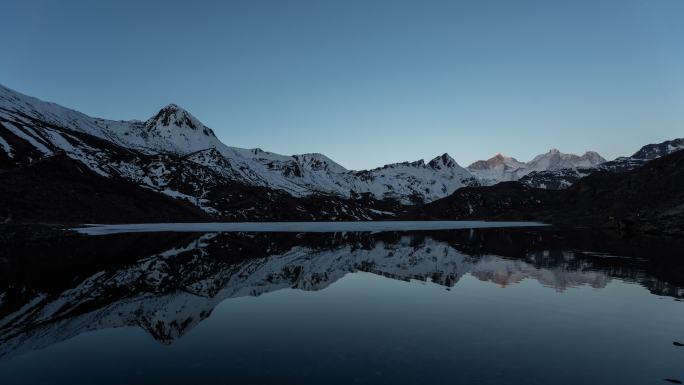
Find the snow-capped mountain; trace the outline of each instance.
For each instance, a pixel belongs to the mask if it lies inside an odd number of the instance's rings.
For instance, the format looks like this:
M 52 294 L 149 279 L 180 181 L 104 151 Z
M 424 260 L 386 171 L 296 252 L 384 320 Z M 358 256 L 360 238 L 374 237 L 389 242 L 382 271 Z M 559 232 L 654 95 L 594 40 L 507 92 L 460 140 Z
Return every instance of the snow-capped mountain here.
M 514 158 L 505 156 L 499 153 L 487 160 L 483 160 L 477 161 L 468 166 L 468 170 L 477 176 L 488 184 L 491 184 L 503 181 L 510 181 L 518 179 L 518 172 L 526 168 L 526 164 L 518 161 Z
M 479 181 L 472 176 L 467 170 L 459 166 L 454 159 L 446 154 L 436 157 L 426 164 L 423 160 L 391 164 L 371 170 L 355 172 L 355 176 L 359 178 L 364 185 L 362 191 L 367 191 L 378 197 L 385 197 L 403 200 L 407 197 L 412 201 L 432 201 L 447 196 L 459 188 L 468 185 L 478 185 Z
M 631 156 L 615 158 L 615 160 L 601 162 L 597 153 L 586 153 L 591 155 L 585 159 L 585 164 L 580 163 L 576 166 L 532 172 L 519 179 L 519 182 L 531 187 L 547 189 L 564 189 L 569 187 L 582 178 L 591 174 L 596 171 L 623 172 L 633 170 L 644 165 L 650 161 L 677 151 L 684 149 L 684 138 L 680 138 L 655 144 L 649 144 L 643 147 Z M 587 166 L 586 162 L 592 164 Z
M 563 153 L 554 148 L 543 154 L 538 155 L 528 162 L 523 163 L 511 157 L 506 157 L 501 154 L 497 154 L 493 157 L 485 161 L 477 161 L 468 166 L 468 170 L 473 174 L 482 180 L 483 184 L 493 184 L 504 181 L 515 181 L 520 179 L 533 172 L 538 172 L 564 170 L 572 170 L 594 168 L 606 160 L 597 153 L 593 151 L 588 151 L 581 156 Z
M 123 178 L 168 195 L 189 200 L 209 212 L 216 211 L 206 197 L 213 186 L 221 184 L 236 183 L 283 191 L 295 197 L 304 197 L 323 194 L 348 198 L 367 196 L 377 199 L 391 198 L 407 204 L 416 201 L 429 201 L 443 197 L 463 186 L 476 183 L 471 174 L 446 154 L 426 164 L 422 161 L 390 165 L 369 171 L 349 171 L 322 154 L 280 155 L 258 149 L 245 149 L 227 146 L 218 139 L 212 131 L 191 114 L 175 104 L 169 104 L 145 122 L 136 120 L 118 121 L 90 117 L 79 112 L 34 98 L 0 86 L 0 165 L 21 165 L 62 152 L 85 165 L 102 176 Z
M 184 155 L 190 152 L 206 149 L 220 147 L 221 143 L 216 137 L 212 130 L 205 126 L 196 118 L 180 107 L 174 104 L 169 104 L 163 108 L 153 117 L 146 121 L 142 130 L 138 132 L 138 137 L 144 139 L 144 144 L 142 148 L 156 152 L 172 152 L 180 155 Z M 137 124 L 132 124 L 132 126 L 137 126 Z
M 495 184 L 504 181 L 519 181 L 529 186 L 550 189 L 562 189 L 597 169 L 613 171 L 632 169 L 656 157 L 684 147 L 682 139 L 645 147 L 631 157 L 621 158 L 608 162 L 595 152 L 589 151 L 582 155 L 565 154 L 553 149 L 525 163 L 499 154 L 485 161 L 478 161 L 463 169 L 448 153 L 426 162 L 422 160 L 389 164 L 375 169 L 358 171 L 348 170 L 323 154 L 280 155 L 256 148 L 248 149 L 227 146 L 218 139 L 212 130 L 191 114 L 175 104 L 168 104 L 146 121 L 135 120 L 117 121 L 91 117 L 56 104 L 43 101 L 0 86 L 0 169 L 15 170 L 58 156 L 64 156 L 81 163 L 101 177 L 129 181 L 142 188 L 188 202 L 211 216 L 235 219 L 312 219 L 316 217 L 273 217 L 268 210 L 283 207 L 302 213 L 315 208 L 327 219 L 370 219 L 382 213 L 399 213 L 402 205 L 431 202 L 448 196 L 461 187 Z
M 607 161 L 596 152 L 592 151 L 588 151 L 581 156 L 562 153 L 556 149 L 552 149 L 544 154 L 539 155 L 526 164 L 526 172 L 538 171 L 557 170 L 571 168 L 590 168 Z
M 642 147 L 632 155 L 627 157 L 620 157 L 605 163 L 600 166 L 601 170 L 616 172 L 622 172 L 632 170 L 643 165 L 649 161 L 684 149 L 684 137 L 655 144 L 649 144 Z

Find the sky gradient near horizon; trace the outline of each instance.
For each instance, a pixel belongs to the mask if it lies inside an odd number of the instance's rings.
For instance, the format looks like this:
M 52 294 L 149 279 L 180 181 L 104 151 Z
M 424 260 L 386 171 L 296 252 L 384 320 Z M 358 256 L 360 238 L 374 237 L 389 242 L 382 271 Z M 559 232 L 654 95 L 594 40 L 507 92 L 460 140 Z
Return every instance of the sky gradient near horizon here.
M 113 119 L 147 119 L 168 102 L 181 105 L 213 130 L 229 146 L 256 147 L 283 154 L 322 152 L 349 169 L 374 168 L 390 162 L 431 158 L 447 151 L 463 166 L 498 152 L 526 161 L 554 146 L 564 152 L 598 151 L 608 159 L 635 152 L 642 145 L 684 136 L 684 0 L 474 1 L 295 1 L 84 1 L 5 0 L 0 4 L 1 84 L 41 99 L 55 102 L 91 115 Z

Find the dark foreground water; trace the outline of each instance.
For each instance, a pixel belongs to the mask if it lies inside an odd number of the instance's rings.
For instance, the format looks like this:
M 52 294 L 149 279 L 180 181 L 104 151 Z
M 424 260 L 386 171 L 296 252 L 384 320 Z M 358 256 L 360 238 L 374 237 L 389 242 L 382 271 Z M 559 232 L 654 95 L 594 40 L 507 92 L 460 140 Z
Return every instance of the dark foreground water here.
M 24 230 L 5 238 L 0 248 L 0 384 L 13 384 L 465 384 L 661 384 L 684 379 L 684 349 L 673 342 L 684 342 L 684 261 L 680 242 L 657 239 L 621 239 L 609 234 L 540 228 L 510 228 L 419 232 L 276 233 L 140 233 L 93 236 L 73 235 L 55 237 Z

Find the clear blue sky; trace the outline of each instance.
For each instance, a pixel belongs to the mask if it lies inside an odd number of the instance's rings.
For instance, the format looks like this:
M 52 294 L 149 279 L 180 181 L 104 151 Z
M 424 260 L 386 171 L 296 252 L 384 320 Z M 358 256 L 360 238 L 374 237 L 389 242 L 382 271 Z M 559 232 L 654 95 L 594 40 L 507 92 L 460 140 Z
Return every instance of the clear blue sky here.
M 280 153 L 323 152 L 349 168 L 369 168 L 396 161 L 427 159 L 447 151 L 462 165 L 501 152 L 525 160 L 552 147 L 579 153 L 593 148 L 609 158 L 634 152 L 643 144 L 684 136 L 684 0 L 397 1 L 295 1 L 57 1 L 3 0 L 0 4 L 0 83 L 19 91 L 70 107 L 91 115 L 115 119 L 147 119 L 162 106 L 174 101 L 208 124 L 227 145 L 260 148 Z

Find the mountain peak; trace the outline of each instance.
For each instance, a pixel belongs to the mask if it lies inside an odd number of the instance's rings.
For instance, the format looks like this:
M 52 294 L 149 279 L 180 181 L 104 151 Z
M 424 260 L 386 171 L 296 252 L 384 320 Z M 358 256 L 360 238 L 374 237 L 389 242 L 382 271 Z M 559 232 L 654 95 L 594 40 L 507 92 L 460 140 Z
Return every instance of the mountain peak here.
M 166 125 L 172 117 L 182 117 L 191 116 L 187 111 L 178 105 L 174 103 L 170 103 L 160 109 L 153 119 L 157 117 L 168 119 Z
M 215 136 L 212 130 L 203 125 L 197 118 L 175 103 L 171 103 L 162 108 L 155 116 L 151 118 L 145 123 L 145 127 L 149 130 L 173 127 L 184 129 L 188 129 L 201 132 L 207 136 L 213 137 Z
M 161 109 L 164 110 L 180 110 L 185 111 L 183 108 L 178 105 L 174 103 L 170 103 Z
M 435 169 L 452 168 L 456 167 L 459 164 L 447 153 L 445 153 L 432 159 L 428 164 L 431 168 Z
M 601 156 L 598 152 L 594 151 L 587 151 L 579 158 L 584 159 L 590 161 L 592 164 L 597 165 L 606 162 L 606 159 Z
M 496 168 L 512 169 L 516 169 L 524 165 L 518 161 L 514 158 L 504 156 L 502 153 L 498 152 L 496 154 L 487 160 L 483 160 L 477 161 L 468 166 L 468 170 L 488 170 Z

